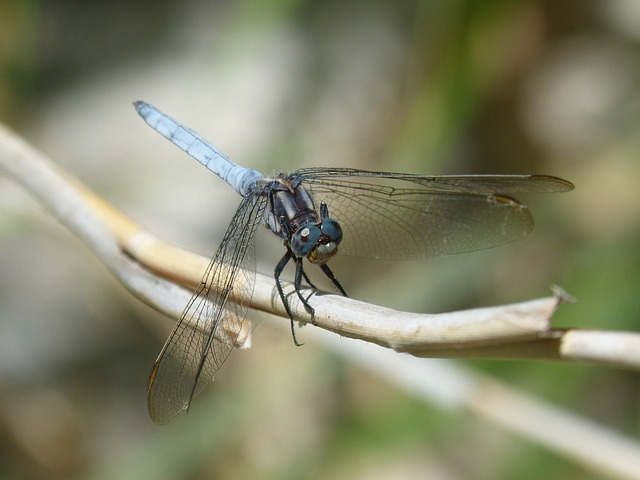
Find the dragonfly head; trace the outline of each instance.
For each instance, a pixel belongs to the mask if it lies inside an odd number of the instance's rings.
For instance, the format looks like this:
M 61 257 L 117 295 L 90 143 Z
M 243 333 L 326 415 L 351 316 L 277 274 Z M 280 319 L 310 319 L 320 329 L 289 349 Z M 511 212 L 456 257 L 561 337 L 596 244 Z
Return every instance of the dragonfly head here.
M 342 239 L 342 230 L 338 222 L 328 217 L 318 224 L 308 224 L 301 227 L 293 234 L 290 243 L 290 248 L 297 257 L 302 258 L 306 257 L 311 263 L 319 265 L 326 263 L 337 251 L 338 245 Z

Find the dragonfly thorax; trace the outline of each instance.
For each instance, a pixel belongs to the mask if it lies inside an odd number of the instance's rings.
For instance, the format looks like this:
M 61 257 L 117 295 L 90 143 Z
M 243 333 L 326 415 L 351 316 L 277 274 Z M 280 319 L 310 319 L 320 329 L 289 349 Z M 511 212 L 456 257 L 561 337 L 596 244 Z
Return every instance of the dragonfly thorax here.
M 298 258 L 307 258 L 312 264 L 323 265 L 337 252 L 337 247 L 342 239 L 342 230 L 338 222 L 328 216 L 328 210 L 326 205 L 322 204 L 318 213 L 312 198 L 296 176 L 280 175 L 264 187 L 269 199 L 267 208 L 265 212 L 265 220 L 270 229 L 277 235 L 283 238 L 294 256 Z

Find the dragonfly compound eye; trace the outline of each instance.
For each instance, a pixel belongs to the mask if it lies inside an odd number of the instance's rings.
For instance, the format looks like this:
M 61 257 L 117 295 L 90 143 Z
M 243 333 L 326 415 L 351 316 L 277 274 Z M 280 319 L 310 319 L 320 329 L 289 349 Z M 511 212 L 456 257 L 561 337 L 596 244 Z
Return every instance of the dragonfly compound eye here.
M 297 257 L 302 258 L 307 257 L 312 251 L 312 250 L 317 244 L 322 234 L 320 228 L 317 226 L 312 224 L 300 228 L 291 236 L 290 247 L 292 251 Z
M 322 234 L 316 247 L 312 249 L 311 253 L 307 257 L 311 263 L 319 265 L 325 264 L 331 257 L 337 253 L 338 245 L 341 241 L 343 236 L 341 227 L 338 222 L 330 218 L 325 218 L 320 225 L 320 230 Z
M 327 237 L 333 242 L 337 245 L 341 242 L 343 235 L 341 227 L 338 222 L 330 218 L 325 218 L 322 222 L 320 226 L 321 231 L 323 235 Z

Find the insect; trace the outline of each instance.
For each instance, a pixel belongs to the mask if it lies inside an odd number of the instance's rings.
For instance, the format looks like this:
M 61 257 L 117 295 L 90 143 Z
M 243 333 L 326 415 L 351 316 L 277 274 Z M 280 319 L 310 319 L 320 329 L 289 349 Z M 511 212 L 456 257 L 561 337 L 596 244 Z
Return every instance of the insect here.
M 411 259 L 473 251 L 510 243 L 525 238 L 533 228 L 533 220 L 527 208 L 509 195 L 521 193 L 545 193 L 569 191 L 574 187 L 570 182 L 556 177 L 536 175 L 482 175 L 432 176 L 338 168 L 305 168 L 292 173 L 268 177 L 257 171 L 237 165 L 199 135 L 146 102 L 135 102 L 135 108 L 147 124 L 228 183 L 242 198 L 219 247 L 205 272 L 202 280 L 155 362 L 148 384 L 148 409 L 153 422 L 165 424 L 188 407 L 193 399 L 213 378 L 232 350 L 245 320 L 255 281 L 255 234 L 259 226 L 265 225 L 284 242 L 285 252 L 273 271 L 279 296 L 291 320 L 292 334 L 296 343 L 292 312 L 280 281 L 281 274 L 290 261 L 295 265 L 294 288 L 306 310 L 313 316 L 313 309 L 300 292 L 303 279 L 312 286 L 305 272 L 305 260 L 321 269 L 342 295 L 347 294 L 326 263 L 338 253 L 372 258 Z M 196 329 L 194 323 L 205 327 Z

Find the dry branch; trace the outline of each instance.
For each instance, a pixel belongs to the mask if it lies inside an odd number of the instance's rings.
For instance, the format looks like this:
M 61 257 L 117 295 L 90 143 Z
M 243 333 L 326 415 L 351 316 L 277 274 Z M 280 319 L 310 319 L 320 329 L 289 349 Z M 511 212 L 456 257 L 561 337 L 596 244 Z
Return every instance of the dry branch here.
M 317 326 L 343 336 L 363 340 L 421 357 L 470 357 L 567 360 L 609 364 L 640 370 L 640 335 L 636 333 L 552 329 L 549 321 L 564 296 L 558 295 L 515 304 L 432 315 L 401 312 L 343 297 L 326 294 L 309 289 L 305 292 L 316 312 Z M 144 302 L 175 319 L 179 317 L 193 287 L 198 284 L 209 260 L 163 242 L 146 232 L 138 225 L 71 177 L 11 131 L 0 125 L 0 168 L 22 186 L 87 245 L 124 286 Z M 274 280 L 269 276 L 258 274 L 251 307 L 286 319 L 286 313 L 277 298 Z M 302 321 L 309 321 L 309 317 L 293 294 L 290 298 L 293 314 Z

